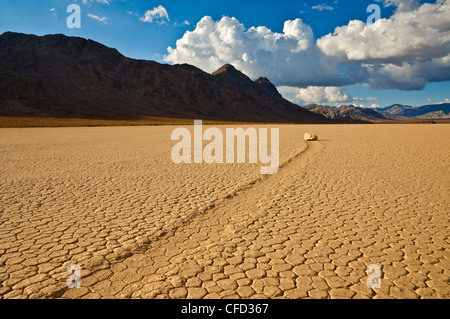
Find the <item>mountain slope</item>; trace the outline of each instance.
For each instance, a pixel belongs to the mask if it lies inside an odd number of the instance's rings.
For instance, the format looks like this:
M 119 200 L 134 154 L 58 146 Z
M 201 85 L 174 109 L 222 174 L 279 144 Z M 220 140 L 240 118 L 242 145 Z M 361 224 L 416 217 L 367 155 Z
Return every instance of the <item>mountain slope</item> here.
M 322 116 L 308 111 L 283 99 L 276 89 L 267 79 L 263 78 L 253 81 L 230 65 L 226 65 L 210 75 L 191 65 L 176 65 L 172 66 L 149 61 L 131 59 L 123 56 L 118 51 L 91 40 L 60 35 L 50 35 L 42 37 L 8 32 L 0 36 L 0 115 L 69 118 L 124 119 L 135 119 L 146 116 L 195 119 L 253 122 L 306 123 L 335 123 Z
M 313 112 L 323 115 L 328 118 L 333 119 L 337 119 L 350 121 L 357 122 L 370 122 L 374 121 L 387 120 L 384 116 L 377 112 L 371 109 L 358 107 L 350 105 L 348 106 L 343 106 L 335 107 L 312 104 L 302 107 Z
M 444 103 L 440 104 L 427 105 L 418 107 L 414 107 L 403 105 L 395 104 L 388 107 L 375 109 L 376 111 L 386 116 L 393 117 L 391 116 L 400 117 L 405 117 L 425 119 L 441 119 L 450 118 L 450 103 Z

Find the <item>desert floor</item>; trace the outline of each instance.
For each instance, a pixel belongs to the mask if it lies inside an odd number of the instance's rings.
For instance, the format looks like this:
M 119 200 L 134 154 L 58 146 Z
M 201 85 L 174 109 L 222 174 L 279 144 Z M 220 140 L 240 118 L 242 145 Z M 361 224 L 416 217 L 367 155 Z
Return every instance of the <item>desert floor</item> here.
M 0 128 L 0 297 L 6 298 L 366 298 L 450 298 L 450 256 L 450 125 L 280 125 L 281 168 L 275 175 L 260 175 L 260 164 L 173 164 L 170 154 L 175 142 L 169 139 L 174 126 L 140 127 L 40 128 Z M 368 289 L 368 265 L 379 265 L 381 272 L 380 288 Z M 67 280 L 74 277 L 66 269 L 74 264 L 81 268 L 81 288 L 68 289 Z M 317 133 L 320 139 L 316 142 L 303 142 L 304 132 Z

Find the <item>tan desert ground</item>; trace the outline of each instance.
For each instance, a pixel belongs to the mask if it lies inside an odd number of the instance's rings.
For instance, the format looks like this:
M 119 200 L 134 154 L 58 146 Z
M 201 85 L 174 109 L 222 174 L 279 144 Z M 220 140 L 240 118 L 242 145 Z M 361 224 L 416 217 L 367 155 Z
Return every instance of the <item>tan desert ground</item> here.
M 0 128 L 0 297 L 5 298 L 450 298 L 450 254 L 450 125 L 268 125 L 280 128 L 281 167 L 275 175 L 260 175 L 260 164 L 173 164 L 170 151 L 176 143 L 169 138 L 176 126 L 37 128 Z M 368 288 L 369 265 L 379 265 L 381 273 L 380 288 Z M 68 289 L 69 265 L 80 266 L 80 288 Z M 305 142 L 302 137 L 307 131 L 319 135 L 317 142 Z

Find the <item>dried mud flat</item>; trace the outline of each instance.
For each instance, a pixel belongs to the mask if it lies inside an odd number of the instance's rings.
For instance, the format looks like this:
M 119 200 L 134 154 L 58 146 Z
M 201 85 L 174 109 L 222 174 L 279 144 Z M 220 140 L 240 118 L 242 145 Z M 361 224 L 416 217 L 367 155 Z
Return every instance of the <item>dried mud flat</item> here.
M 260 176 L 259 164 L 173 164 L 170 155 L 172 145 L 170 134 L 175 127 L 42 128 L 0 129 L 0 297 L 5 298 L 450 298 L 450 254 L 450 204 L 450 125 L 293 125 L 280 127 L 281 168 L 274 176 Z M 381 269 L 381 288 L 367 288 L 367 265 L 378 264 Z M 81 266 L 81 288 L 69 289 L 67 267 L 72 264 Z M 305 142 L 301 139 L 306 131 L 319 134 L 319 142 Z

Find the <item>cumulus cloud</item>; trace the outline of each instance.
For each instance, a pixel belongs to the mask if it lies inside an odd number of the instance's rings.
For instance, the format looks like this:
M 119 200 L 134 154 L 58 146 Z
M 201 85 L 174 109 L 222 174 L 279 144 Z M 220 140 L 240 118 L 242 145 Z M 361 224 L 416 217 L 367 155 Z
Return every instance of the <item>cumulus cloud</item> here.
M 297 93 L 296 98 L 304 103 L 317 103 L 317 102 L 321 103 L 325 102 L 326 103 L 337 103 L 352 102 L 354 98 L 347 94 L 343 94 L 340 88 L 336 87 L 322 87 L 313 86 L 303 89 L 297 89 Z
M 376 27 L 357 20 L 350 21 L 348 25 L 336 28 L 333 34 L 329 34 L 317 40 L 318 47 L 327 55 L 334 56 L 353 61 L 382 61 L 386 60 L 390 62 L 401 61 L 409 59 L 442 57 L 449 53 L 450 37 L 450 9 L 449 0 L 435 4 L 424 4 L 415 10 L 404 12 L 397 12 L 389 19 L 380 19 L 375 23 Z
M 349 103 L 354 104 L 362 102 L 366 102 L 375 101 L 377 98 L 369 97 L 365 98 L 353 97 L 351 95 L 341 92 L 346 88 L 334 87 L 327 87 L 312 86 L 305 88 L 281 87 L 278 88 L 280 92 L 284 97 L 292 102 L 297 104 L 304 105 L 316 103 L 330 103 L 334 104 L 345 103 Z
M 450 81 L 450 0 L 438 0 L 434 3 L 421 4 L 412 0 L 384 0 L 383 5 L 397 7 L 393 15 L 368 26 L 364 21 L 354 20 L 343 26 L 338 27 L 332 33 L 315 40 L 312 28 L 299 19 L 285 21 L 283 32 L 274 32 L 263 26 L 247 28 L 235 18 L 225 17 L 216 22 L 207 16 L 200 20 L 193 31 L 187 31 L 176 43 L 175 48 L 169 47 L 164 60 L 171 63 L 187 63 L 192 64 L 208 72 L 214 71 L 224 64 L 230 63 L 252 78 L 266 76 L 277 86 L 291 87 L 308 90 L 301 93 L 284 89 L 286 95 L 298 100 L 317 90 L 309 87 L 341 87 L 352 84 L 364 84 L 373 89 L 421 90 L 430 82 Z M 331 101 L 337 97 L 346 101 L 345 94 L 323 89 L 322 93 L 326 101 Z
M 363 81 L 375 89 L 422 90 L 428 82 L 450 81 L 450 5 L 448 0 L 440 0 L 433 4 L 424 4 L 420 6 L 414 1 L 394 1 L 398 8 L 392 17 L 388 19 L 381 19 L 373 25 L 367 25 L 363 22 L 356 20 L 350 21 L 348 25 L 336 28 L 335 33 L 327 35 L 317 40 L 318 47 L 327 55 L 341 59 L 344 69 L 348 68 L 348 74 L 356 81 Z
M 106 24 L 107 24 L 107 19 L 106 17 L 102 17 L 92 14 L 87 14 L 87 16 L 95 20 L 96 20 L 101 23 Z
M 277 85 L 286 85 L 304 87 L 311 85 L 321 86 L 323 85 L 336 86 L 349 84 L 350 80 L 340 74 L 338 70 L 337 59 L 325 56 L 316 46 L 312 28 L 299 19 L 285 21 L 282 33 L 276 33 L 263 26 L 246 28 L 236 18 L 224 17 L 219 21 L 213 21 L 211 17 L 206 16 L 197 23 L 195 30 L 186 32 L 183 37 L 176 42 L 176 48 L 169 47 L 164 61 L 174 63 L 187 63 L 192 64 L 208 72 L 213 72 L 226 63 L 230 63 L 249 76 L 255 78 L 261 76 L 266 76 Z
M 160 6 L 154 8 L 151 10 L 147 10 L 144 16 L 139 19 L 144 22 L 152 23 L 156 21 L 161 24 L 161 23 L 165 23 L 166 21 L 170 21 L 168 13 L 166 9 L 161 5 L 158 5 Z

